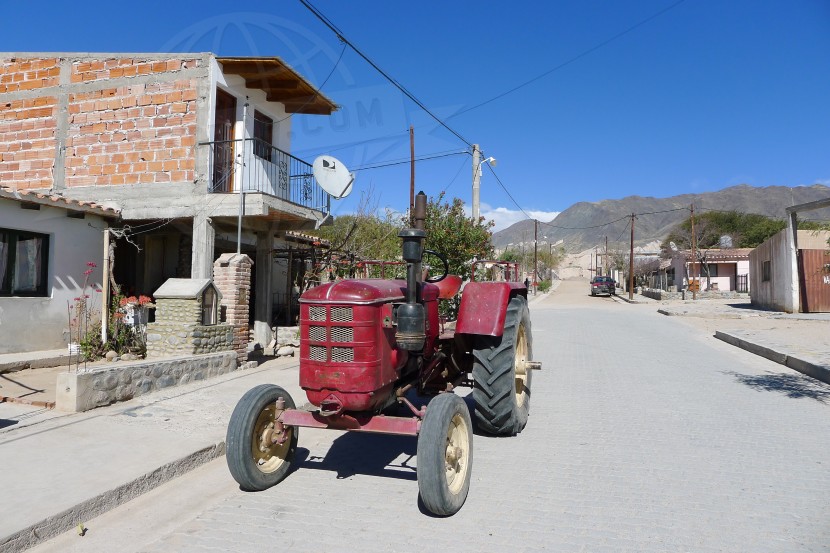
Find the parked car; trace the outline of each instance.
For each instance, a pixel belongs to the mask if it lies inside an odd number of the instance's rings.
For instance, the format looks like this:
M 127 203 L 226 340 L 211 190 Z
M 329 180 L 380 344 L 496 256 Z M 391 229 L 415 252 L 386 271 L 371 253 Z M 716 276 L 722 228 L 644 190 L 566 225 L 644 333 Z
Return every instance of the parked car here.
M 609 276 L 598 276 L 591 279 L 590 284 L 590 295 L 594 296 L 598 294 L 606 294 L 613 295 L 616 291 L 616 283 L 614 279 Z

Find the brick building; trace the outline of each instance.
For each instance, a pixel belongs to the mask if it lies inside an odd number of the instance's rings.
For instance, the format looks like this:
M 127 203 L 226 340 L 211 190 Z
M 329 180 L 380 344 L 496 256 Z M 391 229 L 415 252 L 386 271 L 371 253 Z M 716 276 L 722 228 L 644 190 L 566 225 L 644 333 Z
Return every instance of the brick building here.
M 90 202 L 118 210 L 127 236 L 116 243 L 114 275 L 126 292 L 151 294 L 169 277 L 211 278 L 214 259 L 237 250 L 237 223 L 241 221 L 241 250 L 254 260 L 253 319 L 262 333 L 272 320 L 273 290 L 282 289 L 280 278 L 289 279 L 291 268 L 275 270 L 271 252 L 280 245 L 286 231 L 313 228 L 329 214 L 330 198 L 315 181 L 309 164 L 290 155 L 291 116 L 298 114 L 330 115 L 338 106 L 279 58 L 228 58 L 210 54 L 142 54 L 0 53 L 0 185 L 13 189 L 47 191 L 50 195 Z

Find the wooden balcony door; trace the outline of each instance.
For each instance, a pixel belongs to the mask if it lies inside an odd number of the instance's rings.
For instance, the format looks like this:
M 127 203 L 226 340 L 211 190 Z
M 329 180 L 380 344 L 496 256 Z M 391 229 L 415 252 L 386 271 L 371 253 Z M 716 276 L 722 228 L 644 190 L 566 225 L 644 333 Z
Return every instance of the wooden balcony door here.
M 214 140 L 213 169 L 213 192 L 233 192 L 234 176 L 234 128 L 236 120 L 236 98 L 230 94 L 217 88 L 216 93 L 215 125 Z

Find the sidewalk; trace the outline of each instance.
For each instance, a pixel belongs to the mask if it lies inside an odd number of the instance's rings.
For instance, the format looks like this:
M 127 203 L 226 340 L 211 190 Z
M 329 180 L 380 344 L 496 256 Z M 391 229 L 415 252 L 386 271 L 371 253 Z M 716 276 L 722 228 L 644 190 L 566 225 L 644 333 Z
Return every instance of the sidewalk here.
M 646 302 L 659 305 L 657 311 L 663 315 L 705 320 L 709 327 L 714 326 L 713 334 L 715 338 L 786 366 L 813 378 L 830 384 L 830 313 L 795 313 L 791 314 L 754 308 L 748 299 L 682 301 L 678 300 L 661 302 L 645 298 Z
M 250 388 L 263 383 L 275 383 L 285 387 L 301 405 L 305 399 L 298 385 L 298 363 L 293 357 L 267 361 L 255 369 L 234 372 L 212 379 L 148 394 L 126 402 L 82 413 L 68 414 L 23 404 L 0 403 L 0 496 L 6 507 L 0 521 L 0 552 L 21 551 L 72 528 L 200 465 L 224 454 L 225 433 L 230 415 L 239 398 Z

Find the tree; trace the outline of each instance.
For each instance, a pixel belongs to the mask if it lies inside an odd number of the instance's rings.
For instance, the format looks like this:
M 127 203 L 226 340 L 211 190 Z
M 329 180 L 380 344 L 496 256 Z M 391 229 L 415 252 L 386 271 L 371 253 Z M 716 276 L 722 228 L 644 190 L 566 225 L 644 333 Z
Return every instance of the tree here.
M 427 232 L 425 248 L 439 252 L 448 259 L 450 273 L 466 279 L 471 275 L 471 263 L 473 258 L 484 259 L 493 257 L 493 249 L 491 244 L 493 221 L 489 221 L 483 224 L 474 221 L 464 213 L 464 205 L 461 199 L 455 198 L 450 202 L 444 201 L 444 192 L 437 197 L 429 197 L 425 225 Z
M 425 248 L 436 251 L 446 257 L 449 265 L 449 272 L 465 279 L 471 275 L 471 262 L 473 258 L 487 258 L 493 255 L 491 243 L 493 222 L 477 223 L 464 214 L 464 205 L 461 199 L 455 198 L 450 202 L 445 201 L 443 192 L 438 197 L 428 198 L 425 225 L 427 233 Z M 370 189 L 362 198 L 356 214 L 337 217 L 332 226 L 320 228 L 315 234 L 329 241 L 333 249 L 354 262 L 369 260 L 395 261 L 401 259 L 401 242 L 397 233 L 409 223 L 388 210 L 380 217 Z

